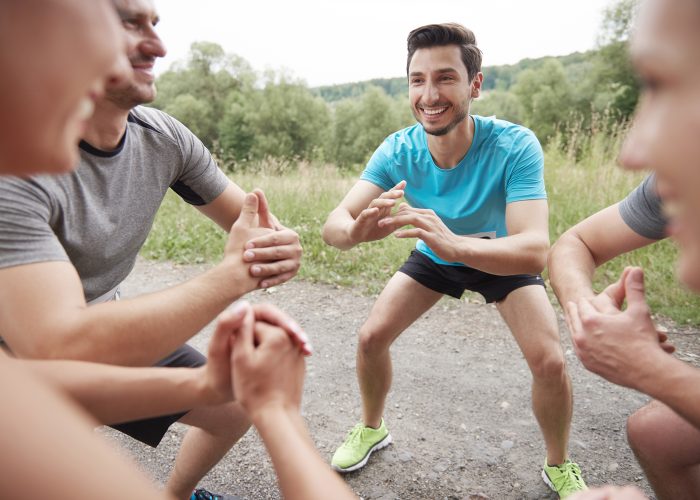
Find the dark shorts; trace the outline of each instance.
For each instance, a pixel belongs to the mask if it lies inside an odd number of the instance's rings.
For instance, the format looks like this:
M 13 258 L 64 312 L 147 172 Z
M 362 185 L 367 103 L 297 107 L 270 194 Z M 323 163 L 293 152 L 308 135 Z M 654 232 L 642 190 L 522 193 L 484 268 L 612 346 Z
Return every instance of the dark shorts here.
M 111 427 L 136 439 L 144 443 L 153 447 L 157 446 L 171 425 L 184 416 L 187 412 L 175 414 L 111 425 Z M 197 367 L 206 364 L 206 357 L 194 348 L 188 345 L 184 345 L 177 350 L 157 363 L 156 366 L 167 367 Z
M 525 286 L 534 285 L 544 286 L 544 282 L 540 275 L 531 275 L 525 274 L 505 276 L 494 275 L 465 266 L 440 265 L 418 250 L 413 250 L 409 257 L 399 270 L 427 288 L 459 299 L 465 290 L 480 293 L 488 303 L 501 301 L 512 291 Z

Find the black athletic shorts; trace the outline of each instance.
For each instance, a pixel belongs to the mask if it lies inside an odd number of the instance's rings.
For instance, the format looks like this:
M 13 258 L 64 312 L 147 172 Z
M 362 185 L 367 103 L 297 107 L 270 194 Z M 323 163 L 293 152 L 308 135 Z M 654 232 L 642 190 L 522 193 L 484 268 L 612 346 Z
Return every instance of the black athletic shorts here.
M 409 257 L 399 270 L 424 286 L 433 290 L 459 299 L 465 290 L 480 293 L 488 303 L 501 301 L 512 291 L 528 285 L 539 285 L 544 286 L 544 282 L 540 275 L 530 275 L 526 274 L 503 276 L 494 275 L 465 266 L 444 265 L 438 264 L 418 250 L 413 250 Z
M 184 416 L 186 412 L 181 413 L 133 421 L 115 425 L 111 425 L 111 427 L 153 447 L 157 447 L 170 426 Z M 184 345 L 171 354 L 157 363 L 156 366 L 167 367 L 197 367 L 206 364 L 206 357 L 194 348 L 188 345 Z

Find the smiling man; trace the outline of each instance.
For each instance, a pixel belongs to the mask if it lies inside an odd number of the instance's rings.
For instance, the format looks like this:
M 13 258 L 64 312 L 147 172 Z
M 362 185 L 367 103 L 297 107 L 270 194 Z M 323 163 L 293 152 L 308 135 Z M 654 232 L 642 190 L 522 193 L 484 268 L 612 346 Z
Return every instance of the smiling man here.
M 342 249 L 395 234 L 399 238 L 418 238 L 416 248 L 380 294 L 359 334 L 357 370 L 363 403 L 363 421 L 356 425 L 332 459 L 332 465 L 339 471 L 353 471 L 363 466 L 372 452 L 392 442 L 383 418 L 385 400 L 391 385 L 392 369 L 389 348 L 396 338 L 445 294 L 459 298 L 466 289 L 480 293 L 488 303 L 495 303 L 522 351 L 533 375 L 532 394 L 534 412 L 544 437 L 547 452 L 542 477 L 562 498 L 585 487 L 578 466 L 568 459 L 567 447 L 572 409 L 572 392 L 560 343 L 556 318 L 539 275 L 545 264 L 548 247 L 548 211 L 543 178 L 543 157 L 540 145 L 531 130 L 504 121 L 469 115 L 471 100 L 479 96 L 482 84 L 481 55 L 472 32 L 457 24 L 428 25 L 412 31 L 408 38 L 408 76 L 410 104 L 418 124 L 390 135 L 375 152 L 358 182 L 329 216 L 323 231 L 326 243 Z M 408 200 L 392 215 L 392 208 L 403 195 Z
M 153 65 L 166 51 L 154 28 L 159 18 L 151 0 L 114 0 L 126 38 L 126 50 L 133 72 L 132 76 L 109 83 L 104 96 L 96 100 L 93 117 L 87 122 L 80 147 L 80 164 L 75 172 L 59 176 L 41 176 L 28 179 L 8 178 L 0 180 L 0 334 L 17 358 L 76 359 L 122 365 L 200 366 L 206 362 L 202 355 L 184 343 L 234 301 L 253 289 L 282 283 L 295 275 L 300 265 L 301 249 L 297 233 L 282 227 L 270 213 L 263 192 L 248 196 L 218 169 L 208 151 L 187 128 L 163 112 L 139 106 L 155 99 Z M 169 187 L 230 233 L 221 262 L 188 282 L 151 294 L 119 302 L 119 284 L 129 273 Z M 125 424 L 119 429 L 154 447 L 175 420 L 192 426 L 186 436 L 165 489 L 176 498 L 222 498 L 200 489 L 192 493 L 199 480 L 218 462 L 251 424 L 239 404 L 234 402 L 193 409 L 187 413 Z M 238 222 L 243 206 L 257 213 L 253 227 Z

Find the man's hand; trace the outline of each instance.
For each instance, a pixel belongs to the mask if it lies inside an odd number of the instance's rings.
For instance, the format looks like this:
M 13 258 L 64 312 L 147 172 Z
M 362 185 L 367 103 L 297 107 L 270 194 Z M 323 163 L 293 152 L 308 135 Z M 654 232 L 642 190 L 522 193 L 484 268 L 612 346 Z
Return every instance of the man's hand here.
M 617 290 L 604 301 L 600 300 L 605 305 L 598 308 L 592 299 L 582 298 L 576 303 L 570 302 L 567 306 L 567 322 L 578 357 L 587 369 L 618 385 L 635 388 L 645 374 L 644 370 L 654 356 L 665 355 L 661 339 L 651 318 L 649 309 L 646 303 L 642 270 L 638 268 L 629 268 L 623 274 L 620 285 L 623 289 Z M 625 311 L 613 306 L 613 302 L 620 305 L 626 297 L 628 306 Z
M 243 284 L 243 294 L 256 289 L 260 286 L 260 278 L 252 275 L 249 263 L 245 261 L 244 256 L 246 242 L 275 233 L 273 229 L 259 226 L 259 197 L 253 193 L 247 193 L 244 199 L 240 214 L 238 218 L 231 228 L 229 236 L 224 251 L 224 261 L 229 262 L 234 272 L 233 279 Z
M 569 500 L 647 500 L 647 498 L 639 489 L 634 486 L 616 487 L 618 486 L 605 486 L 607 487 L 595 488 L 581 492 L 579 492 L 569 498 Z
M 395 231 L 395 236 L 399 238 L 418 238 L 424 241 L 437 256 L 446 261 L 453 262 L 458 260 L 458 247 L 464 244 L 465 238 L 455 235 L 431 209 L 420 209 L 411 207 L 403 202 L 396 213 L 392 216 L 381 219 L 378 223 L 379 227 L 389 232 Z M 396 229 L 410 224 L 413 228 L 401 230 Z
M 401 181 L 395 186 L 378 197 L 372 200 L 366 209 L 362 210 L 349 228 L 349 237 L 355 244 L 359 243 L 380 240 L 392 233 L 393 229 L 380 227 L 377 223 L 382 219 L 389 216 L 397 201 L 403 197 L 406 181 Z
M 254 421 L 259 414 L 269 407 L 298 412 L 300 407 L 305 367 L 303 355 L 283 329 L 255 319 L 255 315 L 252 309 L 248 309 L 242 324 L 234 333 L 232 360 L 232 378 L 236 400 L 240 402 Z
M 259 227 L 273 230 L 262 235 L 250 239 L 246 242 L 243 257 L 244 261 L 251 264 L 250 269 L 251 275 L 260 280 L 259 284 L 260 288 L 266 288 L 286 282 L 297 274 L 301 263 L 302 249 L 298 234 L 294 231 L 281 225 L 277 219 L 270 211 L 268 202 L 262 190 L 256 189 L 254 193 L 258 199 L 258 223 Z
M 220 314 L 218 318 L 215 331 L 209 343 L 207 364 L 200 369 L 204 372 L 205 389 L 209 395 L 208 399 L 214 404 L 223 403 L 233 399 L 233 392 L 231 380 L 231 353 L 232 341 L 231 334 L 242 326 L 245 317 L 250 308 L 246 302 L 238 302 L 231 308 Z

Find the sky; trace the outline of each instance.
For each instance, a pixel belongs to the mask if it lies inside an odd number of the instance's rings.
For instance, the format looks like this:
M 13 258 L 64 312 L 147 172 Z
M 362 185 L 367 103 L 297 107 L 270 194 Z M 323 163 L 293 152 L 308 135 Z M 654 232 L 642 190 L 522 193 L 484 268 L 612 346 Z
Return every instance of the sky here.
M 473 30 L 484 55 L 483 66 L 515 63 L 524 58 L 558 55 L 594 48 L 604 10 L 612 0 L 261 0 L 255 1 L 221 0 L 155 0 L 161 18 L 158 31 L 168 50 L 168 55 L 157 64 L 156 72 L 164 72 L 175 61 L 186 59 L 190 44 L 195 41 L 217 42 L 225 51 L 244 57 L 257 71 L 282 70 L 305 81 L 310 87 L 382 78 L 405 76 L 406 36 L 413 28 L 429 23 L 458 22 Z

